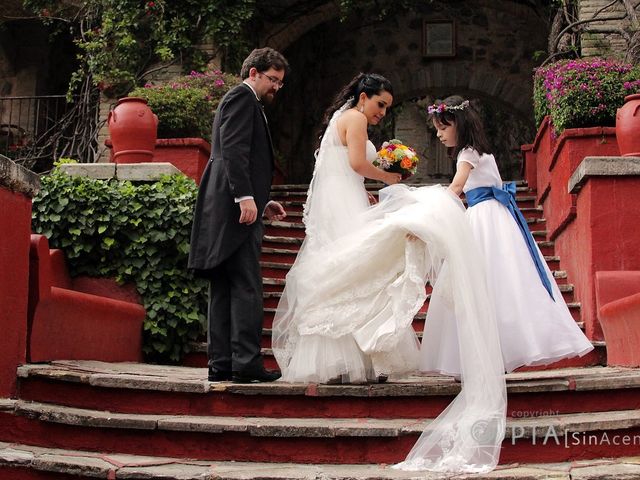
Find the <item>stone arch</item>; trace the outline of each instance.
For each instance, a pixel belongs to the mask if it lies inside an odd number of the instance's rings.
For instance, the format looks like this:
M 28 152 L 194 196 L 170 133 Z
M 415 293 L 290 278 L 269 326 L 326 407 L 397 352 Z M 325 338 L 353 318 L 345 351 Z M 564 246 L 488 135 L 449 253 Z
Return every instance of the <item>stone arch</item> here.
M 394 85 L 395 103 L 401 103 L 427 94 L 437 98 L 455 93 L 478 99 L 523 125 L 533 125 L 532 106 L 532 73 L 534 66 L 533 51 L 546 49 L 545 20 L 534 8 L 511 0 L 474 0 L 467 2 L 432 2 L 421 12 L 399 15 L 389 21 L 364 23 L 358 18 L 343 23 L 338 21 L 338 11 L 325 5 L 316 10 L 314 16 L 292 23 L 290 28 L 280 31 L 274 24 L 262 38 L 272 38 L 267 44 L 278 47 L 290 60 L 292 71 L 286 87 L 272 113 L 276 142 L 292 181 L 299 182 L 308 181 L 312 168 L 312 153 L 315 146 L 314 132 L 331 97 L 358 71 L 376 71 L 388 77 Z M 453 18 L 457 25 L 457 55 L 453 58 L 423 58 L 421 50 L 423 20 Z M 510 148 L 511 163 L 519 161 L 519 155 Z M 531 138 L 520 138 L 522 144 Z
M 339 16 L 339 8 L 335 2 L 328 2 L 318 7 L 304 16 L 298 18 L 291 23 L 271 25 L 263 32 L 261 44 L 269 46 L 277 50 L 282 51 L 286 49 L 303 35 L 317 26 Z

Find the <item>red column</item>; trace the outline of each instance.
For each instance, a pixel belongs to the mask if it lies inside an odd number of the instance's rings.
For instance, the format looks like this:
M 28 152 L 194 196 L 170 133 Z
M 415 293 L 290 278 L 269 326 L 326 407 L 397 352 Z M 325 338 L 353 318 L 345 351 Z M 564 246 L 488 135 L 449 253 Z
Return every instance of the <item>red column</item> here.
M 31 198 L 39 189 L 38 176 L 24 169 L 0 154 L 0 331 L 0 397 L 11 397 L 16 395 L 16 369 L 18 365 L 25 362 L 26 356 L 29 251 L 31 225 Z

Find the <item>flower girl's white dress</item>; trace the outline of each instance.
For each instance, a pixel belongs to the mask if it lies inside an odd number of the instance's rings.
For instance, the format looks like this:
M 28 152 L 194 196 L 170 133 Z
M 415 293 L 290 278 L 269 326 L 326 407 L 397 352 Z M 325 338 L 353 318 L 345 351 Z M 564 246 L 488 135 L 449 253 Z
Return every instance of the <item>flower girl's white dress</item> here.
M 523 237 L 514 219 L 507 208 L 493 198 L 468 208 L 467 215 L 472 228 L 474 241 L 485 256 L 487 283 L 495 308 L 503 359 L 507 372 L 520 366 L 546 364 L 565 358 L 587 354 L 593 347 L 573 319 L 553 277 L 546 264 L 542 262 L 553 293 L 553 300 L 542 283 Z M 435 285 L 428 309 L 421 349 L 420 369 L 424 371 L 437 371 L 454 375 L 460 375 L 460 355 L 457 349 L 458 333 L 447 291 L 443 295 L 440 287 Z M 480 155 L 473 149 L 465 149 L 458 155 L 458 162 L 469 162 L 473 167 L 463 189 L 465 193 L 479 187 L 502 187 L 502 181 L 493 155 L 488 154 Z M 536 244 L 535 249 L 541 255 Z

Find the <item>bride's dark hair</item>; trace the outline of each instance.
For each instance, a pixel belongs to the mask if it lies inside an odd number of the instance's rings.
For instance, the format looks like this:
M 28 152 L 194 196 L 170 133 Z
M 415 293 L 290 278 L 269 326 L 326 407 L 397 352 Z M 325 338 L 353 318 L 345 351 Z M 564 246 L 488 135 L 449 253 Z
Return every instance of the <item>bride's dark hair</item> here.
M 346 103 L 349 102 L 349 108 L 353 107 L 357 105 L 360 95 L 363 91 L 368 98 L 386 91 L 393 96 L 393 89 L 390 81 L 381 75 L 373 73 L 359 73 L 346 85 L 342 89 L 334 98 L 332 104 L 328 107 L 323 116 L 322 123 L 319 132 L 320 139 L 325 131 L 334 113 Z

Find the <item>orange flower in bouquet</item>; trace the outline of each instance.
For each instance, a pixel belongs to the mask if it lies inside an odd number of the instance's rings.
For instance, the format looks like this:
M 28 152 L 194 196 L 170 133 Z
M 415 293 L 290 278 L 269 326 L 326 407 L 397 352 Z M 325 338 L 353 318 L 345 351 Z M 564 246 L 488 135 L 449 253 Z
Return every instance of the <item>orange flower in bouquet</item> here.
M 380 167 L 387 171 L 401 174 L 403 179 L 408 178 L 416 173 L 419 160 L 419 158 L 414 149 L 403 144 L 400 140 L 393 139 L 388 142 L 383 143 L 382 148 L 378 151 L 377 156 L 373 163 L 375 166 Z

